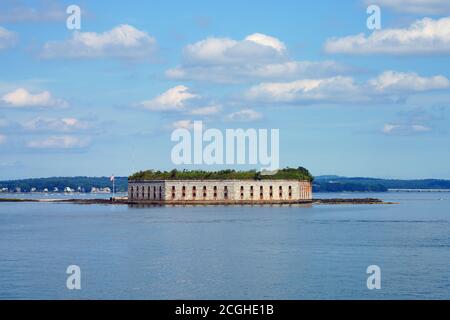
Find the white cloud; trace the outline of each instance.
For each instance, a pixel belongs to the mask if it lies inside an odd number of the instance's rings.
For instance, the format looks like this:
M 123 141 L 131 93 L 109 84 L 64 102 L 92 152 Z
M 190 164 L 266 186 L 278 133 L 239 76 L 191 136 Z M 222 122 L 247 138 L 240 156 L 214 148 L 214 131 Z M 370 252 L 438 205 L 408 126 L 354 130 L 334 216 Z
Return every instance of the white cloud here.
M 193 110 L 189 112 L 189 114 L 194 115 L 200 116 L 204 116 L 216 114 L 220 112 L 222 108 L 220 105 L 210 105 L 212 106 L 208 106 L 194 109 Z
M 170 112 L 178 112 L 186 115 L 199 116 L 212 116 L 221 112 L 222 108 L 222 105 L 218 104 L 214 101 L 192 92 L 189 88 L 183 85 L 178 85 L 166 91 L 150 100 L 143 101 L 138 104 L 138 106 L 151 111 Z
M 44 91 L 40 93 L 33 94 L 23 88 L 19 88 L 3 95 L 0 100 L 3 106 L 8 107 L 15 108 L 38 107 L 67 107 L 68 103 L 63 100 L 55 98 L 52 95 L 49 91 Z
M 89 138 L 83 138 L 74 136 L 66 135 L 60 136 L 54 136 L 48 137 L 44 139 L 34 140 L 27 142 L 27 147 L 37 149 L 68 149 L 81 148 L 85 147 L 89 144 L 90 140 Z
M 189 130 L 193 128 L 193 122 L 190 120 L 178 120 L 180 121 L 176 121 L 171 124 L 171 129 L 187 129 Z
M 253 34 L 240 41 L 227 38 L 217 38 L 211 37 L 193 44 L 187 45 L 183 51 L 183 57 L 186 62 L 193 65 L 203 65 L 232 64 L 246 62 L 251 59 L 254 61 L 264 61 L 283 58 L 285 54 L 285 46 L 282 42 L 275 38 L 261 34 Z
M 0 26 L 0 50 L 2 50 L 8 48 L 12 46 L 16 43 L 17 39 L 17 37 L 15 33 L 4 28 Z
M 74 32 L 71 38 L 65 41 L 59 42 L 49 42 L 45 44 L 40 56 L 49 59 L 54 58 L 104 58 L 108 57 L 115 58 L 133 60 L 152 60 L 157 50 L 157 44 L 155 39 L 146 33 L 135 28 L 133 26 L 124 24 L 102 33 L 90 32 Z
M 423 125 L 413 125 L 411 126 L 414 132 L 426 132 L 431 131 L 431 128 Z
M 310 61 L 291 61 L 276 63 L 266 63 L 260 64 L 249 61 L 248 63 L 240 64 L 223 65 L 201 66 L 194 66 L 184 65 L 173 68 L 166 71 L 166 76 L 171 79 L 178 80 L 184 80 L 209 81 L 219 83 L 237 83 L 257 79 L 278 79 L 282 80 L 286 79 L 303 78 L 318 76 L 324 76 L 342 73 L 347 73 L 349 69 L 335 62 L 331 61 L 314 62 Z
M 266 35 L 260 33 L 256 33 L 246 37 L 245 40 L 248 41 L 254 42 L 261 45 L 273 48 L 281 54 L 283 54 L 286 50 L 284 43 L 282 43 L 279 39 Z
M 311 103 L 316 102 L 324 102 L 353 100 L 362 101 L 367 100 L 360 93 L 360 88 L 356 85 L 351 77 L 342 77 L 341 76 L 323 79 L 301 80 L 291 82 L 275 83 L 263 83 L 252 87 L 245 93 L 248 100 L 256 100 L 262 102 L 282 102 L 284 103 L 299 102 Z
M 199 96 L 190 92 L 188 87 L 181 85 L 179 85 L 170 89 L 156 97 L 150 100 L 144 101 L 140 103 L 140 106 L 152 111 L 180 111 L 185 109 L 187 101 L 199 97 Z
M 333 61 L 314 62 L 310 61 L 294 61 L 289 58 L 285 44 L 276 38 L 255 32 L 241 41 L 227 38 L 208 38 L 186 46 L 183 50 L 183 61 L 181 65 L 166 71 L 166 76 L 171 79 L 209 81 L 220 83 L 232 83 L 264 78 L 269 79 L 283 79 L 318 76 L 325 76 L 345 72 L 349 69 Z
M 262 114 L 254 110 L 250 109 L 244 109 L 239 111 L 231 113 L 232 114 L 227 115 L 226 120 L 231 121 L 235 121 L 246 122 L 255 121 L 260 119 L 263 117 Z
M 375 4 L 380 6 L 383 8 L 389 8 L 399 12 L 419 14 L 443 14 L 450 13 L 450 1 L 446 0 L 366 0 L 364 4 L 369 5 Z
M 309 104 L 314 103 L 367 103 L 384 101 L 387 102 L 396 102 L 400 101 L 405 97 L 412 94 L 432 90 L 445 89 L 450 87 L 450 83 L 448 79 L 442 76 L 426 77 L 421 77 L 414 73 L 405 73 L 390 71 L 386 71 L 374 79 L 369 80 L 365 83 L 356 83 L 352 77 L 340 77 L 342 76 L 320 79 L 301 80 L 290 82 L 280 82 L 264 83 L 251 87 L 245 94 L 247 99 L 260 102 L 301 103 Z
M 400 125 L 390 124 L 385 124 L 382 130 L 383 133 L 388 134 L 392 133 L 393 132 L 400 127 Z
M 386 71 L 376 78 L 369 81 L 369 84 L 376 90 L 382 92 L 414 91 L 416 92 L 448 88 L 450 87 L 450 83 L 448 79 L 442 76 L 425 77 L 421 77 L 414 73 L 405 73 L 390 71 Z
M 0 144 L 4 144 L 5 143 L 7 139 L 5 135 L 0 134 Z
M 408 135 L 428 132 L 432 130 L 430 127 L 424 125 L 416 124 L 393 124 L 389 123 L 384 125 L 381 132 L 387 135 Z
M 333 38 L 327 40 L 324 47 L 326 52 L 331 53 L 360 54 L 392 54 L 397 55 L 420 54 L 446 54 L 450 53 L 450 16 L 436 20 L 426 18 L 417 21 L 407 28 L 403 29 L 388 29 L 376 30 L 367 37 L 362 33 L 341 38 Z
M 83 121 L 81 121 L 75 118 L 52 118 L 38 117 L 27 121 L 22 124 L 23 128 L 30 131 L 45 131 L 68 132 L 84 130 L 89 129 L 89 124 Z

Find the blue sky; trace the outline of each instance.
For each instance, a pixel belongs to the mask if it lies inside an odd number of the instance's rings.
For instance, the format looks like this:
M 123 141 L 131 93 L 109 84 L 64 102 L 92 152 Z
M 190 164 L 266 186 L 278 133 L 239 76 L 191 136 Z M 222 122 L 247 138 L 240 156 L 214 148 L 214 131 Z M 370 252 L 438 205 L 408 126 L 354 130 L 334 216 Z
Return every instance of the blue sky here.
M 450 6 L 447 0 L 383 0 L 368 2 L 361 0 L 331 1 L 95 1 L 6 1 L 0 3 L 0 179 L 55 176 L 90 175 L 128 175 L 139 169 L 172 169 L 170 151 L 174 144 L 170 139 L 171 130 L 178 127 L 190 127 L 193 120 L 202 120 L 209 128 L 280 128 L 280 166 L 306 166 L 315 175 L 330 174 L 392 178 L 450 178 L 450 128 Z M 368 30 L 366 8 L 373 2 L 381 7 L 381 30 Z M 81 8 L 81 30 L 68 30 L 66 8 L 73 3 Z

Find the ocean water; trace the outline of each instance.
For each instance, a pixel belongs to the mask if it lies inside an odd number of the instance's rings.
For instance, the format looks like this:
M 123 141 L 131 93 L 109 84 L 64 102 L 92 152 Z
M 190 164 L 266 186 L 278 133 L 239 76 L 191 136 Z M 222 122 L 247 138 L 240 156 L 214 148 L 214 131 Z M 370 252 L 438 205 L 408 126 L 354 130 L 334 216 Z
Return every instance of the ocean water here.
M 0 203 L 0 299 L 450 299 L 450 193 L 393 193 L 365 194 L 315 194 L 315 197 L 376 197 L 400 203 L 392 205 L 247 206 L 144 207 L 42 203 Z M 81 269 L 81 290 L 67 290 L 66 285 L 66 267 L 77 264 Z M 381 269 L 381 290 L 369 290 L 366 285 L 368 265 L 378 265 Z

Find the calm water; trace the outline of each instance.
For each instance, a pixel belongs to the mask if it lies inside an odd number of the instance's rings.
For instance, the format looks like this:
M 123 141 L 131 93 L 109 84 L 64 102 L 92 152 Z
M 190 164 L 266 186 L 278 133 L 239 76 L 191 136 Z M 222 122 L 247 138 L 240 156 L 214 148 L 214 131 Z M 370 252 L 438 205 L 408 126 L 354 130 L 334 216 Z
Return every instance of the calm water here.
M 434 299 L 450 298 L 450 193 L 387 193 L 383 194 L 350 194 L 314 195 L 318 197 L 365 197 L 370 196 L 401 202 L 397 205 L 323 206 L 303 207 L 290 206 L 258 207 L 162 207 L 134 208 L 123 206 L 59 204 L 45 203 L 0 203 L 0 299 L 67 299 L 93 298 L 108 299 L 295 299 L 339 298 L 354 299 L 417 298 Z M 82 274 L 82 289 L 77 291 L 66 290 L 66 267 L 72 264 L 80 265 Z M 380 265 L 382 274 L 382 289 L 369 291 L 366 286 L 366 267 L 373 264 Z

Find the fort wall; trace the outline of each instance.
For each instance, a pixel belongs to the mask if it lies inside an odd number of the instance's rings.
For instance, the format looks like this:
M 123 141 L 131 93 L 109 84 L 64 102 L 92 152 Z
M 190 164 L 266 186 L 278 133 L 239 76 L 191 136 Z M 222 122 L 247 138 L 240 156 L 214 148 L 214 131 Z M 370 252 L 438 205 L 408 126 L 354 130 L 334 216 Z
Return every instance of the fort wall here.
M 130 180 L 128 187 L 128 200 L 138 202 L 184 203 L 224 203 L 228 202 L 235 203 L 255 203 L 259 202 L 268 203 L 308 202 L 312 201 L 312 187 L 311 182 L 300 180 Z

